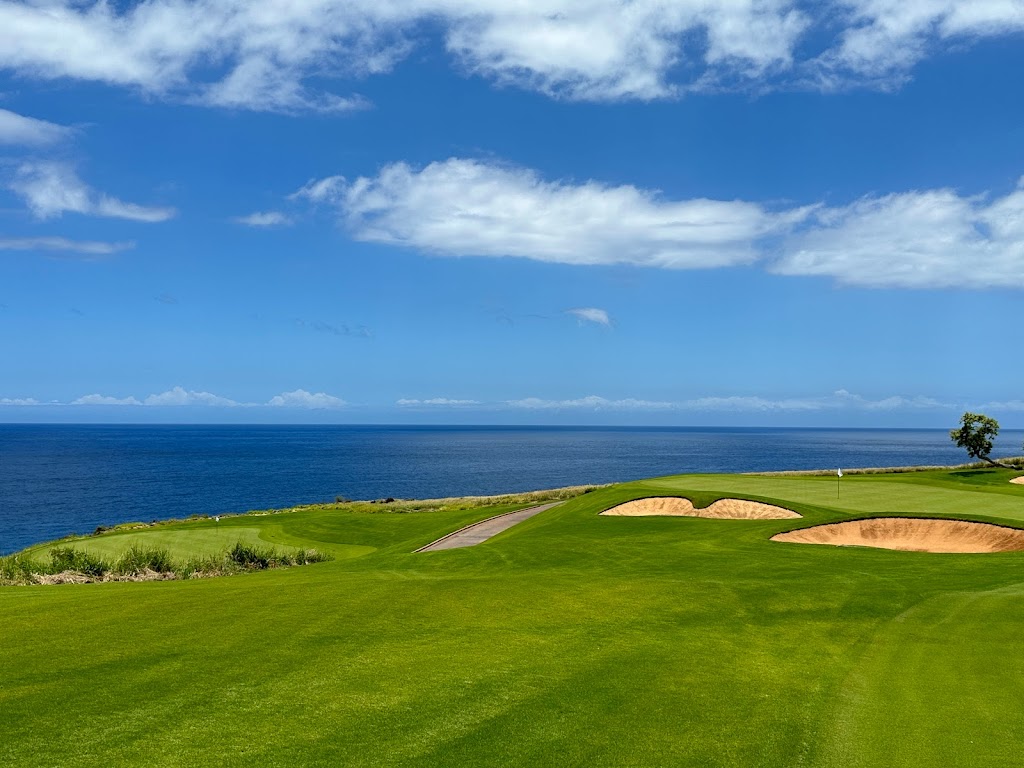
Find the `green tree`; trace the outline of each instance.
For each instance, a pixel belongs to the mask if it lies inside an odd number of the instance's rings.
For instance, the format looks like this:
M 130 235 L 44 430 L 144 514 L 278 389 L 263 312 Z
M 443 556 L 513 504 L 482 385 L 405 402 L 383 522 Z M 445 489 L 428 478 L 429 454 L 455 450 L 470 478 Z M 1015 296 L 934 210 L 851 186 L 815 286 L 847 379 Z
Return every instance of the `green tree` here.
M 970 457 L 984 461 L 995 466 L 1004 466 L 990 458 L 994 439 L 999 433 L 999 423 L 994 419 L 983 414 L 965 412 L 961 418 L 961 427 L 950 431 L 950 436 L 954 443 L 959 447 L 965 448 Z

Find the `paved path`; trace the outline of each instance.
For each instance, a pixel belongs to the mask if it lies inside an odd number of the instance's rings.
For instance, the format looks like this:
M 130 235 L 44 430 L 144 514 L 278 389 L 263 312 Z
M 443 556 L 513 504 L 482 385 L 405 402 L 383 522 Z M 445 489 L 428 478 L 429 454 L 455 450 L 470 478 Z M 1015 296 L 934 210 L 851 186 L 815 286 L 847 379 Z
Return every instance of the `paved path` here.
M 493 517 L 465 527 L 449 534 L 415 551 L 422 552 L 444 550 L 472 546 L 478 544 L 539 513 L 556 506 L 560 501 L 519 510 Z

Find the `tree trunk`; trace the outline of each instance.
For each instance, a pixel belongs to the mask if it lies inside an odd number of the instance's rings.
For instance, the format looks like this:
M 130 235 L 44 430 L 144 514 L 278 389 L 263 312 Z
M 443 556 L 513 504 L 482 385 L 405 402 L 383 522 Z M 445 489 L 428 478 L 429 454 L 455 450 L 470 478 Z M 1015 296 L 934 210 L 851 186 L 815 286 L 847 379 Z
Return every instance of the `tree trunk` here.
M 992 459 L 987 456 L 980 458 L 984 461 L 995 467 L 1007 469 L 1015 469 L 1015 467 L 998 462 Z

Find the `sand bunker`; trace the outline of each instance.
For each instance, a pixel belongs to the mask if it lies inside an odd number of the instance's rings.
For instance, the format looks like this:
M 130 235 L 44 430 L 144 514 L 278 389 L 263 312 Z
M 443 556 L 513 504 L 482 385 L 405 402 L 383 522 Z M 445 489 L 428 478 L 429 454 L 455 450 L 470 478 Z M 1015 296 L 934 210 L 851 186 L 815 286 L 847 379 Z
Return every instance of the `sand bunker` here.
M 1021 477 L 1017 477 L 1010 480 L 1011 483 L 1024 485 L 1024 476 L 1019 476 Z
M 809 544 L 826 544 L 836 546 L 854 546 L 938 553 L 991 553 L 1024 550 L 1024 530 L 983 523 L 949 520 L 890 517 L 858 520 L 823 525 L 781 533 L 772 537 L 773 541 Z
M 705 508 L 695 508 L 690 500 L 679 497 L 656 497 L 633 500 L 599 513 L 610 516 L 679 516 L 724 519 L 780 519 L 801 518 L 799 514 L 790 510 L 768 504 L 738 499 L 723 499 L 715 502 Z

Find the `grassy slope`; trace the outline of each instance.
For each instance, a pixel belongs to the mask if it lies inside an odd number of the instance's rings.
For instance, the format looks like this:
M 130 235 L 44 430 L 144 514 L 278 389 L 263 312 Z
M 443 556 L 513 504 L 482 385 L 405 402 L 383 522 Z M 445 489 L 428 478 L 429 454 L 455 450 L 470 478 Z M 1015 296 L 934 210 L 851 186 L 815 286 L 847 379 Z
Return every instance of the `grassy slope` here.
M 237 521 L 245 527 L 265 526 L 264 539 L 282 545 L 375 548 L 365 556 L 283 571 L 192 582 L 9 588 L 0 591 L 0 764 L 35 765 L 509 765 L 1014 766 L 1024 744 L 1024 663 L 1019 652 L 1024 606 L 1024 554 L 940 555 L 779 544 L 766 541 L 774 532 L 856 514 L 937 513 L 1008 523 L 1024 521 L 1024 489 L 1005 482 L 1013 473 L 847 476 L 837 504 L 834 478 L 687 476 L 616 486 L 569 501 L 473 548 L 417 555 L 409 551 L 494 509 L 395 514 L 313 510 Z M 796 507 L 806 520 L 754 521 L 597 517 L 597 512 L 629 497 L 687 494 L 700 504 L 733 494 Z
M 196 555 L 203 556 L 214 555 L 238 542 L 259 547 L 276 546 L 284 551 L 294 548 L 273 544 L 269 535 L 264 535 L 260 527 L 241 525 L 231 521 L 235 524 L 219 526 L 213 523 L 119 533 L 87 538 L 68 542 L 59 542 L 59 546 L 70 546 L 107 559 L 112 562 L 132 546 L 136 544 L 167 549 L 174 559 L 183 560 Z M 37 559 L 46 559 L 48 551 L 55 545 L 49 544 L 31 548 L 26 552 Z

